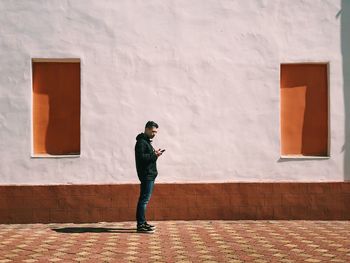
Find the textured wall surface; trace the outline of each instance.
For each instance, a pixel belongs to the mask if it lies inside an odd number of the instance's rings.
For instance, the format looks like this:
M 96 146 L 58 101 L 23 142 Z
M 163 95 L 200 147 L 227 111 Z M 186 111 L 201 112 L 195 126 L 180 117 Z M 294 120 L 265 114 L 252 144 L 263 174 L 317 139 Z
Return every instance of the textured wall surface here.
M 159 174 L 158 181 L 163 183 L 182 182 L 217 182 L 344 181 L 344 111 L 340 13 L 341 5 L 340 0 L 274 1 L 261 0 L 235 1 L 221 0 L 95 1 L 90 0 L 60 1 L 14 1 L 0 0 L 0 184 L 86 184 L 137 183 L 133 149 L 137 133 L 141 132 L 147 120 L 156 120 L 160 126 L 159 133 L 153 144 L 168 149 L 158 162 Z M 31 58 L 81 58 L 81 156 L 77 158 L 47 159 L 31 158 L 32 93 Z M 289 62 L 329 62 L 330 112 L 330 158 L 319 160 L 280 160 L 280 82 L 280 64 Z

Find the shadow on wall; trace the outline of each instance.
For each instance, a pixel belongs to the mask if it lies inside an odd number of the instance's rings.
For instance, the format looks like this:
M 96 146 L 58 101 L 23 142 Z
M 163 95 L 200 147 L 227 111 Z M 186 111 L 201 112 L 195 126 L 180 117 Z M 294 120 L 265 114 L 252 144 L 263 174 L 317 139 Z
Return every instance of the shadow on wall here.
M 46 139 L 45 146 L 48 154 L 57 155 L 76 155 L 80 154 L 80 63 L 64 63 L 49 63 L 49 72 L 47 72 L 47 79 L 46 88 L 48 89 L 49 107 L 49 114 L 48 123 L 46 131 Z
M 301 151 L 302 155 L 309 156 L 328 156 L 328 101 L 327 82 L 328 84 L 327 75 L 327 64 L 317 64 L 313 65 L 304 65 L 308 66 L 303 69 L 305 75 L 313 76 L 308 80 L 307 78 L 304 83 L 307 83 L 305 95 L 305 109 L 303 118 Z
M 344 96 L 345 118 L 345 142 L 343 147 L 344 157 L 344 181 L 350 181 L 350 142 L 349 144 L 350 136 L 350 120 L 349 122 L 350 114 L 350 53 L 350 0 L 342 0 L 341 19 L 341 48 L 343 63 L 343 80 Z

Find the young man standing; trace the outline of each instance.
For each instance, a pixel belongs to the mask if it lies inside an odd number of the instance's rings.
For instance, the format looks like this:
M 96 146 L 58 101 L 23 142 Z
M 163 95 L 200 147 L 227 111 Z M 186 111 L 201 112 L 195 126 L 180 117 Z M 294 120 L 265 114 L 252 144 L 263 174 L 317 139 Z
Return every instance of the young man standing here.
M 151 197 L 153 191 L 155 179 L 158 175 L 156 163 L 159 156 L 165 151 L 160 149 L 155 150 L 151 144 L 153 139 L 157 133 L 158 129 L 158 124 L 152 121 L 148 121 L 145 126 L 145 131 L 137 135 L 136 139 L 137 141 L 135 147 L 135 154 L 136 166 L 138 177 L 141 183 L 140 186 L 140 195 L 138 201 L 136 214 L 137 226 L 137 231 L 147 233 L 154 233 L 155 226 L 148 224 L 145 217 L 146 209 L 148 203 Z

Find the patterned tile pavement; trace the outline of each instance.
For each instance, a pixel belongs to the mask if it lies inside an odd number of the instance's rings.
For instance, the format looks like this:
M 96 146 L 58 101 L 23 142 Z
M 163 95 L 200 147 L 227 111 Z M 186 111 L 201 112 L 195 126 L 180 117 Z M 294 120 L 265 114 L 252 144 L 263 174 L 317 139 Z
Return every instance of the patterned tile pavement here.
M 157 231 L 153 234 L 141 234 L 136 232 L 134 222 L 106 222 L 82 224 L 0 224 L 0 262 L 146 262 L 272 262 L 350 262 L 350 221 L 276 221 L 262 220 L 258 221 L 241 220 L 237 221 L 165 221 L 151 222 L 157 225 Z

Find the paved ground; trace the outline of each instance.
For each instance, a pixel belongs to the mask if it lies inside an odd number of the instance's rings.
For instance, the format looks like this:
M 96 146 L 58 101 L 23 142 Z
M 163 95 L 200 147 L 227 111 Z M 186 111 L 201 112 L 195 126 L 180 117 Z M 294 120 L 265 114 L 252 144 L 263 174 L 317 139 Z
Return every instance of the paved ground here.
M 0 225 L 0 262 L 145 262 L 308 262 L 350 262 L 350 221 L 161 221 L 152 223 L 157 224 L 157 231 L 153 234 L 136 234 L 134 222 L 126 222 L 83 224 L 18 224 Z

